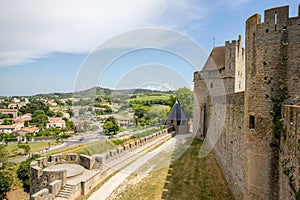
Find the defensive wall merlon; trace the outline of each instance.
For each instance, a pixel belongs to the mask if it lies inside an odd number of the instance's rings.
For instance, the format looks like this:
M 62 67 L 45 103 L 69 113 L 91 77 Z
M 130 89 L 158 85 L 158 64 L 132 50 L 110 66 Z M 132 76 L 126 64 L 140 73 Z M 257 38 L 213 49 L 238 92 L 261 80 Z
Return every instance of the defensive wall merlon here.
M 298 11 L 298 16 L 289 18 L 289 6 L 285 6 L 273 8 L 264 11 L 264 22 L 261 22 L 261 15 L 259 14 L 255 14 L 247 19 L 246 23 L 246 27 L 261 27 L 268 28 L 270 29 L 265 31 L 267 32 L 272 30 L 275 31 L 282 29 L 284 29 L 288 28 L 285 26 L 290 25 L 292 25 L 287 23 L 295 22 L 294 21 L 294 20 L 300 17 L 300 6 L 299 4 Z
M 230 63 L 236 63 L 235 67 L 244 66 L 246 71 L 239 76 L 237 69 L 234 77 L 233 70 L 227 70 L 228 73 L 222 73 L 223 68 L 210 67 L 194 73 L 194 85 L 196 97 L 195 106 L 199 110 L 195 114 L 194 123 L 199 130 L 194 129 L 200 137 L 205 137 L 208 129 L 208 124 L 214 123 L 218 128 L 218 117 L 224 115 L 224 110 L 218 110 L 220 104 L 225 104 L 226 108 L 225 124 L 219 139 L 214 149 L 216 157 L 225 178 L 236 199 L 295 199 L 296 194 L 300 195 L 300 135 L 300 112 L 299 61 L 300 37 L 299 33 L 300 23 L 300 4 L 298 10 L 298 16 L 289 17 L 289 5 L 265 10 L 263 22 L 260 14 L 256 14 L 247 19 L 246 24 L 245 51 L 245 63 L 239 63 L 237 51 L 237 42 L 242 40 L 226 41 L 225 50 L 225 72 Z M 284 129 L 281 134 L 281 138 L 275 138 L 273 131 L 274 124 L 272 112 L 274 108 L 275 101 L 287 92 L 287 98 L 280 103 L 283 115 L 280 120 Z M 213 93 L 214 90 L 218 91 L 222 79 L 225 88 L 233 89 L 225 86 L 234 83 L 230 81 L 231 76 L 239 81 L 245 78 L 245 93 L 240 90 L 226 90 L 226 94 Z M 227 49 L 230 55 L 234 55 L 232 59 L 228 59 Z M 222 55 L 215 56 L 217 61 Z M 210 57 L 213 57 L 214 48 Z
M 157 132 L 145 137 L 137 138 L 121 146 L 117 146 L 113 149 L 100 154 L 90 156 L 81 154 L 80 155 L 72 153 L 64 155 L 60 154 L 51 155 L 48 157 L 42 157 L 37 159 L 30 164 L 31 187 L 30 188 L 31 200 L 54 199 L 55 197 L 64 186 L 66 186 L 67 178 L 67 170 L 58 169 L 54 170 L 48 170 L 47 167 L 52 166 L 57 164 L 68 163 L 79 164 L 85 168 L 89 170 L 97 170 L 100 172 L 95 174 L 95 176 L 102 176 L 101 172 L 106 173 L 107 169 L 104 169 L 104 166 L 108 163 L 121 157 L 127 153 L 129 153 L 146 144 L 156 139 L 169 134 L 165 128 L 164 130 Z M 81 183 L 81 188 L 85 188 L 85 185 L 90 185 L 89 181 L 96 182 L 92 176 L 89 180 L 81 180 L 85 183 Z M 81 192 L 84 196 L 89 190 L 83 190 Z M 96 166 L 96 162 L 98 165 Z

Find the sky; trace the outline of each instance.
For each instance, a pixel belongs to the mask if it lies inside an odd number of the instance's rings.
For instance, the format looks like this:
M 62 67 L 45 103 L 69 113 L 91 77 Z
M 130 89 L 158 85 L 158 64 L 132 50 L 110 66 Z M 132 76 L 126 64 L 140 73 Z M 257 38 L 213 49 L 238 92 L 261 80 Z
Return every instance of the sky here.
M 240 34 L 244 39 L 246 19 L 256 13 L 263 14 L 266 9 L 279 6 L 290 5 L 290 16 L 297 16 L 299 1 L 266 0 L 157 0 L 44 0 L 0 0 L 0 96 L 27 95 L 56 92 L 70 92 L 96 86 L 119 89 L 138 88 L 173 90 L 182 87 L 192 88 L 193 71 L 200 70 L 213 46 L 223 46 L 227 40 L 235 40 Z

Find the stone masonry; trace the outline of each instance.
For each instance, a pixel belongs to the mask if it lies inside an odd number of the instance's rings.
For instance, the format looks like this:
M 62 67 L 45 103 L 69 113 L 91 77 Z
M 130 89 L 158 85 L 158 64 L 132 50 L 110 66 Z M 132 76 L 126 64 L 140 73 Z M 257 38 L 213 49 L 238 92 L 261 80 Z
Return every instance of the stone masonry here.
M 241 37 L 236 41 L 226 42 L 224 47 L 217 47 L 213 49 L 202 71 L 194 73 L 194 81 L 195 99 L 194 130 L 199 138 L 203 138 L 207 135 L 219 133 L 219 138 L 214 148 L 215 155 L 226 179 L 236 199 L 295 199 L 300 187 L 299 167 L 300 141 L 297 136 L 300 132 L 298 127 L 300 118 L 299 114 L 300 90 L 300 9 L 297 17 L 289 17 L 289 6 L 285 6 L 265 10 L 264 19 L 262 23 L 260 14 L 255 14 L 246 21 L 246 37 L 245 52 L 241 46 Z M 219 125 L 223 125 L 223 129 L 217 129 Z M 245 64 L 243 63 L 245 55 Z
M 31 200 L 67 199 L 72 200 L 77 198 L 81 195 L 85 195 L 87 194 L 110 174 L 114 171 L 115 166 L 122 165 L 122 162 L 126 163 L 126 162 L 131 160 L 136 155 L 140 155 L 132 152 L 138 152 L 153 148 L 156 145 L 168 140 L 171 136 L 166 129 L 163 130 L 144 137 L 137 138 L 128 143 L 103 153 L 91 156 L 81 154 L 79 157 L 77 154 L 67 154 L 64 159 L 61 154 L 51 155 L 49 158 L 45 157 L 39 158 L 30 164 L 31 186 L 30 188 Z M 125 156 L 126 160 L 122 160 Z

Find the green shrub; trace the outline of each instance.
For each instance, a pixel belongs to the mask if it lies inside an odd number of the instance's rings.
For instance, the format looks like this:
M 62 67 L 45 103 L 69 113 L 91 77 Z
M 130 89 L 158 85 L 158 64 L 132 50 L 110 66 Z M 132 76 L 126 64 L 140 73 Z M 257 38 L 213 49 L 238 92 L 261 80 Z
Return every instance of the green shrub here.
M 39 157 L 39 155 L 33 155 L 26 160 L 20 163 L 20 165 L 17 171 L 17 175 L 20 180 L 22 181 L 24 190 L 25 192 L 29 192 L 30 190 L 30 163 Z

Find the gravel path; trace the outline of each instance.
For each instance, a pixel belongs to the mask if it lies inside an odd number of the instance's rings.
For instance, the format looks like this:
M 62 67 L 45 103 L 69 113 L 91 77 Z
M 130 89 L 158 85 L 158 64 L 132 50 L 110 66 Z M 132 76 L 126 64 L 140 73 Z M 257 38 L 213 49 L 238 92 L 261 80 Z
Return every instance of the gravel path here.
M 88 199 L 89 200 L 103 200 L 107 199 L 114 190 L 125 181 L 128 176 L 129 176 L 148 161 L 149 160 L 159 153 L 165 151 L 170 148 L 172 148 L 175 144 L 176 140 L 175 138 L 171 138 L 171 139 L 152 151 L 144 155 L 122 170 L 116 174 L 106 182 L 105 182 L 103 186 L 91 195 Z

